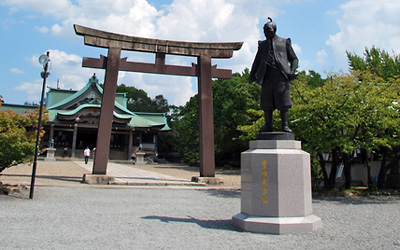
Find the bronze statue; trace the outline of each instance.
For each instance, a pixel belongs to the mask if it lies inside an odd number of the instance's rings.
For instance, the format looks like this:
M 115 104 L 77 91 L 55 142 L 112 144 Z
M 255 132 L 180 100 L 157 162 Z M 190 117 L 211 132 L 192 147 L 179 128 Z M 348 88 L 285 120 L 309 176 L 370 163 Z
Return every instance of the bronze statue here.
M 265 122 L 265 126 L 261 128 L 259 132 L 272 132 L 272 118 L 274 108 L 279 110 L 282 123 L 282 131 L 291 133 L 292 131 L 289 127 L 289 110 L 292 106 L 290 95 L 290 86 L 289 81 L 297 78 L 295 73 L 298 66 L 298 59 L 292 47 L 290 38 L 285 39 L 278 36 L 276 34 L 277 27 L 270 17 L 269 20 L 263 27 L 266 40 L 259 42 L 258 50 L 250 72 L 249 82 L 253 82 L 255 81 L 262 86 L 261 95 L 261 101 L 260 105 L 264 112 Z

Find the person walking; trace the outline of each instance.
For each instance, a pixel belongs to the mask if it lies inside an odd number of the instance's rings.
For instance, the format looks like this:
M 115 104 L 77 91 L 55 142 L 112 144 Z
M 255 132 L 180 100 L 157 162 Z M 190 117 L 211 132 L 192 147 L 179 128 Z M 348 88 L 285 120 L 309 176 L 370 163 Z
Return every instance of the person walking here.
M 87 164 L 90 156 L 90 150 L 88 146 L 84 151 L 84 154 L 85 164 Z

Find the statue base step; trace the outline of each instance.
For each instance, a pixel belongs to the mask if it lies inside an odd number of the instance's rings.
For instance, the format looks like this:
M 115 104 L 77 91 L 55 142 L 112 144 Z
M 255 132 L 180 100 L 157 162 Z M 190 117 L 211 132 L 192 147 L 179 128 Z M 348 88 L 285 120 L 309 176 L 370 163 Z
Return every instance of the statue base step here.
M 112 176 L 97 174 L 84 174 L 83 177 L 82 182 L 88 184 L 94 184 L 107 185 L 113 182 L 115 182 L 115 178 L 116 177 Z
M 191 181 L 194 182 L 210 185 L 222 185 L 224 183 L 223 179 L 214 177 L 201 177 L 195 176 L 191 178 Z
M 274 234 L 289 234 L 310 232 L 322 228 L 322 224 L 321 219 L 312 214 L 311 172 L 310 159 L 310 155 L 301 149 L 301 142 L 293 140 L 281 139 L 279 140 L 257 140 L 249 142 L 249 149 L 241 154 L 241 212 L 232 218 L 232 224 L 242 230 L 252 232 Z
M 256 140 L 294 140 L 295 138 L 294 134 L 293 133 L 283 132 L 261 132 L 257 134 L 256 135 Z
M 312 232 L 321 228 L 322 228 L 322 222 L 320 218 L 314 215 L 310 215 L 305 217 L 267 217 L 251 216 L 243 213 L 239 213 L 233 217 L 233 225 L 241 230 L 258 233 L 273 234 L 292 234 Z

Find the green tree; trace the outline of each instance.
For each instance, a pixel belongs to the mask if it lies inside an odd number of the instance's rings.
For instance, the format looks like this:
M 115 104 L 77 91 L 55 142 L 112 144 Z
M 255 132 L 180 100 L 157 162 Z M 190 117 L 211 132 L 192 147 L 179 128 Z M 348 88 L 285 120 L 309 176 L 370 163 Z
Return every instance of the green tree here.
M 303 79 L 303 80 L 307 82 L 308 86 L 312 87 L 310 88 L 322 87 L 325 83 L 326 79 L 323 79 L 321 75 L 318 73 L 312 70 L 311 69 L 308 73 L 305 71 L 303 71 L 299 72 L 299 76 L 297 76 Z
M 0 111 L 0 172 L 7 168 L 25 161 L 29 159 L 34 153 L 35 148 L 39 109 L 38 108 L 33 112 L 28 112 L 24 115 L 22 115 L 10 110 Z M 43 125 L 48 119 L 47 110 L 44 110 L 44 114 L 42 119 Z M 40 135 L 40 139 L 44 134 L 44 130 L 42 128 Z
M 365 48 L 364 57 L 359 56 L 354 53 L 347 52 L 350 68 L 355 74 L 360 74 L 356 72 L 369 72 L 381 80 L 375 80 L 375 82 L 380 81 L 384 81 L 391 85 L 391 91 L 394 91 L 386 98 L 392 98 L 391 103 L 387 105 L 390 109 L 388 114 L 388 110 L 384 110 L 384 114 L 387 114 L 386 118 L 383 123 L 390 125 L 388 128 L 383 127 L 380 136 L 387 144 L 382 146 L 373 152 L 377 152 L 376 157 L 381 158 L 381 165 L 378 180 L 378 188 L 383 188 L 387 172 L 393 167 L 398 166 L 400 158 L 400 148 L 398 142 L 399 125 L 398 122 L 399 115 L 398 98 L 400 92 L 398 88 L 399 87 L 400 67 L 400 56 L 395 54 L 391 55 L 387 52 L 378 48 L 372 47 L 371 49 Z M 365 165 L 370 169 L 370 161 L 365 161 Z M 374 154 L 369 153 L 372 161 Z
M 152 100 L 152 105 L 153 111 L 151 112 L 161 113 L 165 113 L 169 112 L 170 108 L 169 104 L 168 103 L 167 99 L 164 98 L 163 95 L 158 95 L 153 99 Z
M 324 82 L 324 85 L 317 87 L 309 85 L 307 77 L 301 77 L 293 83 L 292 99 L 294 104 L 291 110 L 292 127 L 297 139 L 302 141 L 303 149 L 311 154 L 320 164 L 322 174 L 324 181 L 324 187 L 331 190 L 335 185 L 336 173 L 340 163 L 344 164 L 346 179 L 346 185 L 351 183 L 350 168 L 352 159 L 349 155 L 358 147 L 354 142 L 355 130 L 356 125 L 353 121 L 354 112 L 349 112 L 352 108 L 350 104 L 351 97 L 347 93 L 351 93 L 354 87 L 352 77 L 348 75 L 334 75 Z M 332 156 L 331 170 L 329 176 L 326 169 L 323 154 L 328 153 Z M 313 166 L 315 173 L 315 167 Z
M 145 91 L 141 89 L 138 89 L 132 86 L 126 86 L 125 84 L 117 85 L 117 92 L 126 93 L 127 101 L 127 108 L 132 111 L 142 112 L 165 113 L 169 111 L 169 107 L 167 99 L 164 98 L 163 95 L 158 95 L 152 100 Z
M 385 81 L 392 81 L 393 78 L 399 78 L 400 74 L 400 55 L 390 55 L 387 51 L 377 48 L 373 46 L 371 49 L 365 48 L 364 57 L 358 55 L 347 51 L 347 55 L 349 63 L 350 70 L 355 71 L 359 71 L 364 72 L 368 71 L 377 76 L 381 77 Z
M 240 153 L 247 149 L 248 140 L 240 138 L 241 132 L 237 127 L 249 123 L 252 118 L 245 110 L 258 108 L 259 102 L 259 96 L 260 86 L 254 83 L 248 83 L 248 77 L 249 73 L 247 69 L 241 74 L 237 73 L 233 75 L 232 79 L 220 79 L 213 81 L 213 98 L 215 149 L 216 165 L 222 165 L 240 166 Z M 171 127 L 179 137 L 180 152 L 184 161 L 194 163 L 199 163 L 199 129 L 198 106 L 198 95 L 194 95 L 185 106 L 177 108 L 171 116 L 172 120 Z
M 398 98 L 399 84 L 395 82 L 387 82 L 368 71 L 349 74 L 333 75 L 326 78 L 319 84 L 315 84 L 315 76 L 301 72 L 297 80 L 292 82 L 292 99 L 294 104 L 290 112 L 291 124 L 297 140 L 302 140 L 303 149 L 311 154 L 313 164 L 312 169 L 314 184 L 316 179 L 323 177 L 325 189 L 332 189 L 335 185 L 336 173 L 340 164 L 344 164 L 344 172 L 346 180 L 346 188 L 351 185 L 351 168 L 354 159 L 353 155 L 356 150 L 361 150 L 363 158 L 371 177 L 370 165 L 366 165 L 371 161 L 371 152 L 384 148 L 392 148 L 398 146 L 399 117 Z M 259 116 L 258 120 L 254 121 L 252 125 L 241 127 L 252 140 L 263 123 L 262 110 L 249 110 L 253 114 Z M 326 166 L 326 162 L 323 155 L 328 152 L 332 159 L 332 166 L 329 175 Z M 373 186 L 373 178 L 369 177 L 369 187 Z M 278 124 L 280 119 L 274 119 Z M 318 161 L 319 169 L 315 166 Z
M 174 107 L 171 116 L 171 127 L 172 131 L 170 133 L 174 134 L 178 139 L 178 145 L 177 150 L 180 154 L 183 161 L 190 164 L 199 164 L 199 128 L 198 105 L 198 96 L 197 94 L 191 98 L 184 106 Z
M 232 75 L 232 79 L 218 79 L 213 82 L 214 116 L 215 151 L 216 162 L 220 165 L 229 165 L 239 167 L 240 165 L 240 156 L 242 152 L 248 149 L 248 140 L 244 140 L 240 137 L 242 133 L 238 128 L 239 126 L 250 123 L 252 117 L 246 111 L 250 109 L 255 109 L 259 107 L 260 86 L 255 83 L 248 83 L 248 77 L 249 73 L 247 69 L 241 74 L 237 73 Z
M 356 74 L 332 76 L 322 87 L 311 89 L 300 80 L 295 83 L 297 91 L 293 94 L 295 101 L 293 123 L 295 134 L 302 140 L 309 151 L 319 157 L 325 182 L 325 188 L 329 189 L 334 188 L 337 165 L 343 162 L 346 181 L 345 186 L 349 189 L 351 182 L 350 170 L 353 163 L 353 155 L 355 150 L 360 150 L 362 154 L 362 159 L 368 169 L 369 176 L 368 187 L 373 187 L 370 162 L 367 156 L 384 146 L 391 148 L 399 143 L 396 139 L 398 132 L 392 133 L 386 132 L 398 130 L 398 124 L 399 120 L 398 109 L 395 105 L 399 90 L 397 84 L 389 83 L 367 71 Z M 328 152 L 332 155 L 332 169 L 329 177 L 327 175 L 322 155 Z

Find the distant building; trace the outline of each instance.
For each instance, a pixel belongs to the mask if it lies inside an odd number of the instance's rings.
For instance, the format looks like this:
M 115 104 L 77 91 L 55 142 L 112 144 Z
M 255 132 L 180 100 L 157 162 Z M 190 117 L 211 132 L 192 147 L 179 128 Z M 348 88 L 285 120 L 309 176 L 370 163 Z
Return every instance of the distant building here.
M 49 111 L 49 121 L 43 126 L 46 132 L 40 144 L 44 147 L 50 147 L 52 140 L 56 149 L 56 156 L 62 156 L 65 147 L 68 147 L 68 156 L 77 157 L 83 157 L 83 151 L 87 146 L 91 149 L 96 147 L 97 134 L 103 90 L 99 84 L 97 78 L 94 74 L 89 80 L 85 87 L 78 91 L 53 88 L 49 88 L 46 97 L 46 107 Z M 154 113 L 134 112 L 127 110 L 127 102 L 126 93 L 116 93 L 111 136 L 109 159 L 116 160 L 130 160 L 133 152 L 140 148 L 149 150 L 148 154 L 156 155 L 157 151 L 157 140 L 159 132 L 170 130 L 167 123 L 165 113 Z M 2 103 L 1 110 L 11 109 L 18 113 L 24 114 L 26 110 L 32 110 L 36 108 L 36 105 L 19 105 Z

